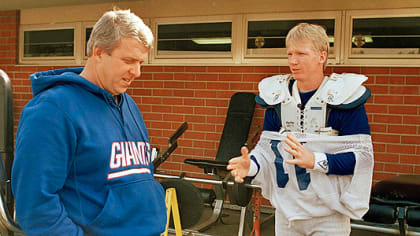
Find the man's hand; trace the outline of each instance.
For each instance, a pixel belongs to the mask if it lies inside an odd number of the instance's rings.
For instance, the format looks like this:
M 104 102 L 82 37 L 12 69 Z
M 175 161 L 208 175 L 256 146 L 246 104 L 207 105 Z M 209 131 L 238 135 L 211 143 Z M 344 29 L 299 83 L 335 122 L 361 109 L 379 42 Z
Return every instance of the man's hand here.
M 284 150 L 294 156 L 294 159 L 284 161 L 288 164 L 292 164 L 297 165 L 302 168 L 314 169 L 315 159 L 315 154 L 309 151 L 291 135 L 287 135 L 287 137 L 285 141 L 290 147 L 291 148 L 285 147 Z
M 242 183 L 247 175 L 249 171 L 250 167 L 250 158 L 248 154 L 248 148 L 244 146 L 244 147 L 241 148 L 241 156 L 230 159 L 227 168 L 229 170 L 231 170 L 231 175 L 235 177 L 235 182 Z

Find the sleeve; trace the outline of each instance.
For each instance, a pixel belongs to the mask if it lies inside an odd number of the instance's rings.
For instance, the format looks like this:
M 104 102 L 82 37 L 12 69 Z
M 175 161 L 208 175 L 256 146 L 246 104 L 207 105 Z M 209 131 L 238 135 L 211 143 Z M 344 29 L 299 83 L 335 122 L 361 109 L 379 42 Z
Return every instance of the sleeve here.
M 68 216 L 67 212 L 60 199 L 59 195 L 67 178 L 71 165 L 73 155 L 77 145 L 76 132 L 71 121 L 65 113 L 59 109 L 57 105 L 51 102 L 44 101 L 39 103 L 25 108 L 20 121 L 17 133 L 15 155 L 12 171 L 12 189 L 15 197 L 16 215 L 18 223 L 27 235 L 83 235 L 83 231 L 81 227 L 75 224 Z
M 268 108 L 265 113 L 263 126 L 263 130 L 266 131 L 279 131 L 281 127 L 281 123 L 280 119 L 277 114 L 274 108 Z

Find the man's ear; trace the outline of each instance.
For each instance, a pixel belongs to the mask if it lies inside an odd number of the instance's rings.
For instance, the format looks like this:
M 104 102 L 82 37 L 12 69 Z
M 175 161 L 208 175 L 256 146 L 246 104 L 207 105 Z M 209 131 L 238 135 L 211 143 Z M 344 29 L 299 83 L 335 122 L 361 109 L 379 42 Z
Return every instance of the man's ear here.
M 104 50 L 97 46 L 94 46 L 92 55 L 96 58 L 101 59 L 103 54 L 104 52 L 105 54 Z
M 327 52 L 326 51 L 322 51 L 321 53 L 320 51 L 320 63 L 323 64 L 325 63 L 328 58 Z

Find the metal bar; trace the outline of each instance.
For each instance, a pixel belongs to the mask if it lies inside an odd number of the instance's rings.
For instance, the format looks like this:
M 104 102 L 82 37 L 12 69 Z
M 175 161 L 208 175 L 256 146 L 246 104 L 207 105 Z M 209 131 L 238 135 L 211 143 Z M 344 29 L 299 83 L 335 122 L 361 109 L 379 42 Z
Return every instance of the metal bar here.
M 224 181 L 218 180 L 204 179 L 189 177 L 183 177 L 182 179 L 192 182 L 204 183 L 206 184 L 221 185 L 225 184 L 228 186 L 232 186 L 236 183 L 235 182 L 231 181 L 228 181 L 224 183 Z M 162 174 L 154 174 L 154 177 L 159 178 L 170 179 L 174 179 L 181 178 L 178 176 L 168 175 Z M 258 185 L 250 184 L 244 184 L 244 186 L 255 189 L 259 189 L 262 188 Z
M 371 225 L 368 225 L 357 223 L 352 222 L 351 225 L 352 229 L 357 229 L 371 231 L 376 232 L 387 233 L 396 235 L 400 235 L 400 233 L 399 229 L 393 228 L 389 228 Z M 406 235 L 409 236 L 420 236 L 420 232 L 410 231 L 411 230 L 406 230 Z

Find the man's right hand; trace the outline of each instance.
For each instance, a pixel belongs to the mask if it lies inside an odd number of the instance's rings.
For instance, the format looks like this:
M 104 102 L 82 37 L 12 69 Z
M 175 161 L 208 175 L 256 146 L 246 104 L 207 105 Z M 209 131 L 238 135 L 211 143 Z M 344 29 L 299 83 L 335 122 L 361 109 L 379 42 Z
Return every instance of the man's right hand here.
M 230 159 L 227 168 L 229 170 L 231 170 L 231 175 L 235 177 L 235 182 L 242 183 L 247 175 L 249 171 L 250 167 L 250 158 L 248 154 L 248 148 L 244 146 L 244 147 L 241 148 L 241 156 Z

